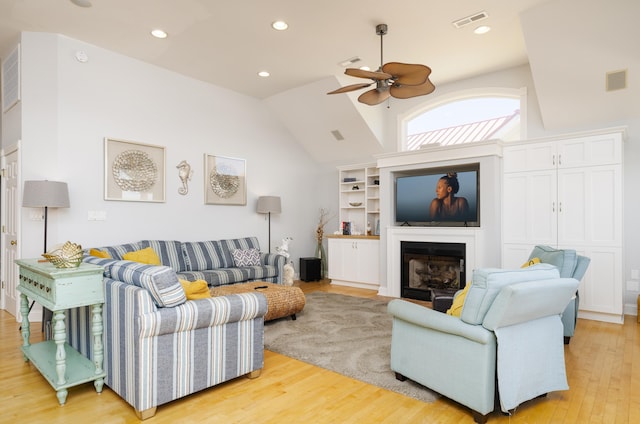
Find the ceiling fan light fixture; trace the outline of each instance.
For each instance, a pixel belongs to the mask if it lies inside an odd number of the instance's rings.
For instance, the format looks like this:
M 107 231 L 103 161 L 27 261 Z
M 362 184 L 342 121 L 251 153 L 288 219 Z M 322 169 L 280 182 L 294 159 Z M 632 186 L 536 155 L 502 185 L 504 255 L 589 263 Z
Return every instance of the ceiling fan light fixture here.
M 332 91 L 326 94 L 344 93 L 362 89 L 375 83 L 375 87 L 361 94 L 358 98 L 359 102 L 369 105 L 377 105 L 391 97 L 404 99 L 428 94 L 434 91 L 435 87 L 428 78 L 432 70 L 426 65 L 395 62 L 384 63 L 383 56 L 383 36 L 387 34 L 388 28 L 386 24 L 377 24 L 375 33 L 380 36 L 380 66 L 377 71 L 364 70 L 364 67 L 358 68 L 345 68 L 345 74 L 354 77 L 371 79 L 370 83 L 351 84 Z

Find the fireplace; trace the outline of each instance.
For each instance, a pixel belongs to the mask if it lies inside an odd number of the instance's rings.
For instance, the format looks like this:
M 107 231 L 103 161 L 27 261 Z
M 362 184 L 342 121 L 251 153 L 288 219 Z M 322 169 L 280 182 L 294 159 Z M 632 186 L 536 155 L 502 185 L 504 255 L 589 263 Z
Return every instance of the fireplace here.
M 401 258 L 401 296 L 407 298 L 431 301 L 431 289 L 444 290 L 454 292 L 465 287 L 465 261 L 466 245 L 462 243 L 454 243 L 402 241 L 400 250 Z

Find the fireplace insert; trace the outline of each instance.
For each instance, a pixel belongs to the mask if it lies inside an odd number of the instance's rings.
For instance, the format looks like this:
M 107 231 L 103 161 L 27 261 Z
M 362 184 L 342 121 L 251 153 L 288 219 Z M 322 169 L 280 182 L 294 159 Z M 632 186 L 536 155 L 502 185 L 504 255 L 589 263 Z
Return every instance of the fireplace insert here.
M 402 265 L 401 278 L 401 296 L 407 298 L 430 301 L 431 297 L 431 290 L 434 289 L 454 292 L 465 287 L 465 259 L 466 247 L 464 243 L 418 242 L 401 241 L 401 261 Z

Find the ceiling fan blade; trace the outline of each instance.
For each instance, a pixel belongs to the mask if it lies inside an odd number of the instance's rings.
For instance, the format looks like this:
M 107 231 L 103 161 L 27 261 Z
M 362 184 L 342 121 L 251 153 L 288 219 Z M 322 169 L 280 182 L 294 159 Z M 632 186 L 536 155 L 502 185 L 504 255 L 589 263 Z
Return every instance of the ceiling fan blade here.
M 426 95 L 431 93 L 435 90 L 435 86 L 427 79 L 426 83 L 419 85 L 398 85 L 394 84 L 390 87 L 389 91 L 391 96 L 397 98 L 401 99 L 405 99 L 423 95 Z
M 370 71 L 360 69 L 356 68 L 348 68 L 345 70 L 345 74 L 350 76 L 363 78 L 367 78 L 375 80 L 380 80 L 391 79 L 392 75 L 384 72 Z
M 392 75 L 395 82 L 401 85 L 420 85 L 426 82 L 432 70 L 428 66 L 419 64 L 408 64 L 396 62 L 390 62 L 382 66 L 382 70 L 387 73 Z
M 359 84 L 354 84 L 345 86 L 337 89 L 333 91 L 326 93 L 329 94 L 333 94 L 344 93 L 353 91 L 370 86 L 370 85 L 374 83 L 357 83 Z
M 370 105 L 376 105 L 381 103 L 390 97 L 390 93 L 388 89 L 380 90 L 376 89 L 378 88 L 367 91 L 358 97 L 358 101 L 365 104 Z

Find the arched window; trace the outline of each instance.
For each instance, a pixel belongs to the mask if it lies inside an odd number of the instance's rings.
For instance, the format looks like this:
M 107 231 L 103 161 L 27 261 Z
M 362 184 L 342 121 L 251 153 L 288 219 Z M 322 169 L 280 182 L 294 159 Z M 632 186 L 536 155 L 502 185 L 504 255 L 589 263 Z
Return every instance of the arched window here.
M 403 132 L 401 150 L 416 150 L 426 146 L 446 146 L 497 139 L 505 141 L 519 140 L 525 137 L 521 123 L 524 115 L 522 105 L 526 105 L 526 90 L 506 90 L 511 93 L 502 92 L 497 95 L 494 89 L 483 94 L 476 92 L 458 93 L 442 96 L 412 112 L 404 118 Z

